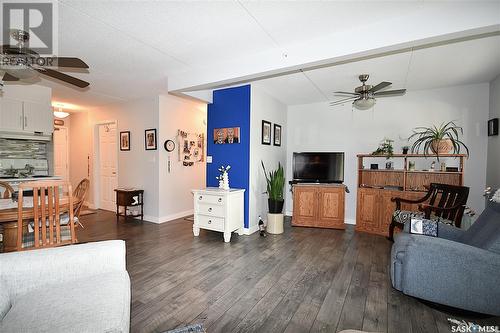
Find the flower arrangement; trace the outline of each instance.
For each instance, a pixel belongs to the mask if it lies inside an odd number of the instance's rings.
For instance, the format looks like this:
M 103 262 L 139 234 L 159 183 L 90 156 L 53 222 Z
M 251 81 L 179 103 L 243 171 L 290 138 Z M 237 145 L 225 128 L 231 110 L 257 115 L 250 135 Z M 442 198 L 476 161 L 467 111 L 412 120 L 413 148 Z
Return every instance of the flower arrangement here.
M 380 143 L 378 148 L 371 154 L 374 155 L 384 155 L 388 159 L 392 157 L 394 151 L 392 143 L 395 141 L 393 140 L 388 138 L 384 138 Z
M 221 166 L 218 170 L 220 173 L 220 175 L 215 178 L 219 181 L 219 187 L 220 189 L 229 190 L 229 184 L 228 171 L 230 170 L 231 166 L 229 165 L 225 167 L 223 166 Z

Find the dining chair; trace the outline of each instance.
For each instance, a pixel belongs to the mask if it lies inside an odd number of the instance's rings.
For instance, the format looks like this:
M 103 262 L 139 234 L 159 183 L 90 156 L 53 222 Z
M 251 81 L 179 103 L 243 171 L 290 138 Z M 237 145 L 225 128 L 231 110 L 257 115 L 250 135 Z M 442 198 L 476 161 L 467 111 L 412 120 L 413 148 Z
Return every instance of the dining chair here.
M 17 251 L 59 246 L 77 243 L 75 231 L 73 197 L 69 195 L 61 197 L 62 192 L 72 193 L 72 188 L 68 181 L 36 181 L 19 184 L 18 204 Z M 69 216 L 69 221 L 67 227 L 61 226 L 61 216 L 64 212 L 68 212 Z M 29 199 L 23 196 L 23 191 L 33 189 L 32 206 L 28 205 Z M 30 226 L 34 232 L 29 232 Z
M 7 199 L 11 198 L 14 192 L 14 190 L 10 185 L 9 183 L 2 181 L 0 181 L 0 188 L 3 188 L 3 192 L 0 198 Z

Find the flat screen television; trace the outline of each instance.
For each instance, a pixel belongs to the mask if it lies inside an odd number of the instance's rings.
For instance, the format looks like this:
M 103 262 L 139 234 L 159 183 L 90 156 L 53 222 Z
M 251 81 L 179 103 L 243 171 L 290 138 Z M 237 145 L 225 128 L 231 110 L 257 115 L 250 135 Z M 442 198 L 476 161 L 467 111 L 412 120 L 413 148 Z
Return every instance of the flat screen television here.
M 332 183 L 343 183 L 344 179 L 344 152 L 293 152 L 293 181 L 296 182 Z

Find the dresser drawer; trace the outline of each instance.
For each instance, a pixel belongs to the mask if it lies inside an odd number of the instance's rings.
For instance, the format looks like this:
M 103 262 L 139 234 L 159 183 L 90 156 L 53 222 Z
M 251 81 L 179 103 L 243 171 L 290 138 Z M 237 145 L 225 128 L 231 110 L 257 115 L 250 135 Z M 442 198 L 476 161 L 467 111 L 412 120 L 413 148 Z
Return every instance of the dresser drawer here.
M 212 204 L 223 205 L 225 202 L 225 200 L 223 196 L 214 195 L 202 194 L 197 194 L 196 197 L 196 202 L 201 203 Z
M 214 204 L 198 203 L 197 208 L 197 214 L 201 214 L 211 216 L 220 217 L 224 217 L 224 206 Z
M 215 217 L 203 215 L 198 215 L 198 227 L 208 229 L 219 231 L 224 231 L 224 218 Z

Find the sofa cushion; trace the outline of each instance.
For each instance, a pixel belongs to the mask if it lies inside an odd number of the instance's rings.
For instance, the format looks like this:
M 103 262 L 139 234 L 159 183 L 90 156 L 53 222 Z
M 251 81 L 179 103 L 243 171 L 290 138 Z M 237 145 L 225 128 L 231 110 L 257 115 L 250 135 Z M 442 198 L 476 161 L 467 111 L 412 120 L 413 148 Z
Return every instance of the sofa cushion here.
M 0 278 L 0 321 L 2 320 L 5 315 L 9 310 L 11 306 L 9 294 L 8 289 L 7 283 Z
M 500 254 L 500 204 L 495 202 L 489 202 L 486 208 L 483 212 L 468 230 L 464 233 L 460 239 L 460 241 L 466 244 L 495 252 Z
M 12 300 L 12 306 L 0 323 L 0 332 L 128 332 L 129 326 L 130 296 L 130 281 L 128 275 L 125 271 L 117 271 L 73 281 L 69 283 L 47 285 L 40 289 L 33 290 Z

